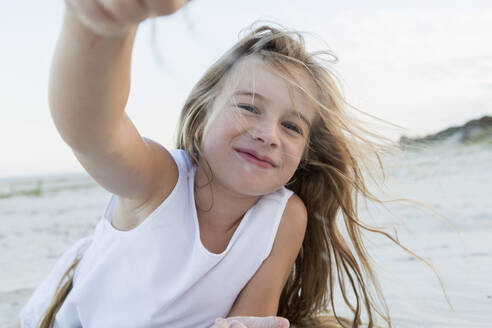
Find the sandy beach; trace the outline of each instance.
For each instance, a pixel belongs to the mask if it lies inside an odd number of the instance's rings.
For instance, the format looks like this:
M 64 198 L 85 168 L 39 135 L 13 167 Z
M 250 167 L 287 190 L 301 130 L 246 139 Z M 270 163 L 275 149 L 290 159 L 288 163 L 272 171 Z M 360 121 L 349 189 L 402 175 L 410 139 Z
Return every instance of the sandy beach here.
M 373 225 L 395 224 L 401 243 L 432 262 L 441 275 L 442 281 L 455 311 L 450 308 L 442 291 L 439 281 L 431 269 L 384 238 L 368 234 L 368 248 L 378 265 L 377 270 L 395 327 L 492 327 L 492 243 L 490 237 L 492 233 L 492 173 L 489 166 L 492 161 L 491 145 L 486 143 L 469 146 L 457 145 L 442 145 L 423 151 L 406 153 L 386 163 L 391 178 L 386 183 L 395 195 L 416 199 L 431 206 L 449 221 L 442 220 L 430 212 L 418 208 L 398 205 L 388 206 L 397 219 L 380 207 L 360 208 L 361 219 Z M 86 174 L 0 179 L 0 216 L 2 220 L 0 235 L 0 327 L 9 327 L 15 322 L 17 314 L 63 252 L 77 240 L 92 233 L 111 195 L 99 186 Z M 340 313 L 349 313 L 340 305 Z

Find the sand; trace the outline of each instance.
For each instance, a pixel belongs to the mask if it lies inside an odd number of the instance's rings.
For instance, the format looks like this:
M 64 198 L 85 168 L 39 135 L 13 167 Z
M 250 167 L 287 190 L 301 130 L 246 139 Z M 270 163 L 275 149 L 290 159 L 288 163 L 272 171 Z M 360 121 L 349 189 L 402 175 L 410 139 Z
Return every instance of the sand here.
M 372 224 L 396 223 L 400 241 L 420 255 L 431 261 L 441 274 L 442 280 L 455 311 L 451 310 L 442 291 L 439 281 L 431 269 L 397 247 L 387 239 L 368 236 L 373 242 L 368 244 L 368 249 L 378 263 L 378 272 L 395 327 L 492 327 L 492 238 L 492 174 L 490 168 L 492 153 L 489 148 L 479 145 L 474 147 L 449 146 L 418 153 L 409 153 L 387 163 L 392 178 L 386 183 L 397 194 L 426 202 L 451 222 L 458 232 L 430 212 L 410 207 L 394 206 L 389 207 L 401 221 L 394 221 L 391 216 L 380 208 L 361 209 L 361 218 Z M 91 233 L 103 212 L 110 195 L 85 174 L 31 177 L 0 180 L 0 216 L 2 220 L 0 235 L 0 327 L 9 327 L 15 322 L 17 314 L 61 254 L 77 240 Z M 340 308 L 340 313 L 347 313 L 346 309 Z

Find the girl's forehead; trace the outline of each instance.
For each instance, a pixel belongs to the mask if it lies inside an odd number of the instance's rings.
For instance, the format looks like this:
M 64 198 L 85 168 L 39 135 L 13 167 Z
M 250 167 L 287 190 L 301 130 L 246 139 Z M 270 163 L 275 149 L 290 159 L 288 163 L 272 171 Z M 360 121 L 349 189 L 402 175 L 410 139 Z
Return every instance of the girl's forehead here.
M 248 85 L 261 83 L 261 86 L 266 87 L 270 86 L 273 81 L 275 86 L 282 86 L 286 87 L 293 84 L 288 82 L 287 77 L 270 63 L 256 56 L 248 56 L 241 59 L 234 67 L 231 73 L 233 80 L 236 80 L 236 84 L 244 84 Z M 307 78 L 307 74 L 299 69 L 290 65 L 285 67 L 287 67 L 291 75 L 295 76 L 296 82 L 305 87 L 312 82 Z

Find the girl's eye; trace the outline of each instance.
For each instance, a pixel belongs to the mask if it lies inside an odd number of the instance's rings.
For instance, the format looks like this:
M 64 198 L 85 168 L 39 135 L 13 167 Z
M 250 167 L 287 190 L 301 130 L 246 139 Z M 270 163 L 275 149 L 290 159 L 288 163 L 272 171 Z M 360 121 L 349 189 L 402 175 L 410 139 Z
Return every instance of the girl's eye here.
M 242 105 L 238 105 L 238 107 L 251 112 L 253 113 L 257 113 L 258 112 L 256 108 L 254 106 L 241 104 Z
M 303 135 L 302 130 L 301 128 L 294 124 L 289 122 L 285 122 L 284 124 L 283 122 L 283 126 L 290 130 L 291 130 L 301 135 Z M 259 113 L 255 106 L 244 104 L 240 104 L 236 106 L 252 113 L 258 114 Z
M 297 125 L 287 122 L 283 124 L 285 127 L 302 135 L 302 131 Z

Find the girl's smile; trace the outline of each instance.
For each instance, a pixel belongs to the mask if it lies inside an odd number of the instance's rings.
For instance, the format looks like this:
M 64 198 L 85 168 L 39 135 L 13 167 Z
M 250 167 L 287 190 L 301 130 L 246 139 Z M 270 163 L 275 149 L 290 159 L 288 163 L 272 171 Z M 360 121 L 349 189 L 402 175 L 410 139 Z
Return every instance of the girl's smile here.
M 233 70 L 226 86 L 216 99 L 209 115 L 209 119 L 203 135 L 202 146 L 203 153 L 212 170 L 215 184 L 219 184 L 226 189 L 242 195 L 259 196 L 272 192 L 285 185 L 294 174 L 302 158 L 309 133 L 309 127 L 315 115 L 315 110 L 307 97 L 273 70 L 260 57 L 245 57 Z M 299 82 L 304 86 L 311 86 L 310 80 L 302 74 L 297 74 Z
M 268 169 L 277 167 L 273 160 L 266 156 L 257 155 L 259 154 L 255 151 L 250 149 L 242 148 L 236 148 L 235 150 L 243 159 L 256 165 L 262 168 Z

